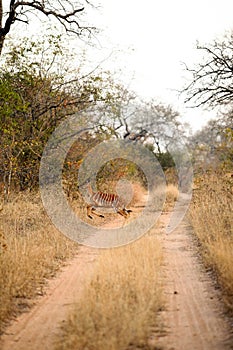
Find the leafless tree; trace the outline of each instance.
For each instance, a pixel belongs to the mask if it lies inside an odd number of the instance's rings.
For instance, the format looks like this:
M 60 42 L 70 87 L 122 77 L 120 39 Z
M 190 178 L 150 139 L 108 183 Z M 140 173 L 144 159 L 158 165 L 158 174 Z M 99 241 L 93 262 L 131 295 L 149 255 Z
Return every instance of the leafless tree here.
M 56 0 L 24 1 L 10 0 L 9 8 L 7 12 L 3 14 L 3 7 L 2 0 L 0 0 L 0 55 L 1 53 L 4 42 L 5 36 L 9 33 L 11 29 L 13 24 L 17 21 L 23 22 L 28 24 L 31 18 L 30 14 L 34 13 L 37 17 L 41 14 L 49 18 L 53 18 L 60 23 L 67 33 L 72 33 L 79 36 L 85 31 L 89 32 L 95 28 L 88 26 L 83 25 L 81 21 L 81 16 L 84 10 L 84 4 L 90 5 L 90 2 L 87 0 L 80 1 L 64 0 Z
M 198 64 L 193 69 L 186 66 L 186 70 L 191 74 L 191 82 L 186 86 L 182 92 L 186 94 L 185 103 L 192 103 L 193 108 L 194 107 L 204 106 L 212 108 L 221 105 L 227 105 L 232 102 L 233 96 L 233 31 L 228 34 L 221 41 L 215 40 L 211 45 L 197 45 L 197 49 L 204 51 L 205 56 L 202 62 Z

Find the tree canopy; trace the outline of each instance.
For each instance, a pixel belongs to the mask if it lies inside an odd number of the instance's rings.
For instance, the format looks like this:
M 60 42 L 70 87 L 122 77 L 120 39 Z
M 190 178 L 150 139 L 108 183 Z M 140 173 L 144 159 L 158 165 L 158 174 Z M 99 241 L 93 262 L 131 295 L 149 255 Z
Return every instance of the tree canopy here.
M 77 67 L 70 64 L 73 54 L 63 48 L 61 38 L 56 35 L 48 36 L 44 39 L 35 41 L 27 39 L 17 43 L 8 41 L 9 51 L 5 50 L 3 64 L 0 71 L 0 130 L 1 134 L 0 143 L 2 151 L 0 157 L 0 182 L 4 183 L 6 194 L 11 187 L 22 190 L 38 186 L 38 173 L 40 162 L 44 147 L 50 136 L 56 128 L 67 116 L 78 115 L 82 124 L 82 116 L 92 131 L 85 134 L 76 147 L 74 146 L 71 158 L 67 160 L 67 169 L 73 169 L 74 177 L 76 179 L 77 168 L 81 163 L 85 154 L 91 147 L 104 140 L 121 138 L 130 144 L 138 142 L 142 143 L 152 151 L 167 168 L 171 162 L 166 148 L 174 139 L 178 139 L 181 135 L 180 130 L 179 114 L 170 107 L 153 100 L 145 102 L 140 100 L 137 95 L 115 80 L 111 73 L 99 69 L 83 74 L 82 69 L 83 62 Z M 127 164 L 126 168 L 131 168 L 131 165 Z M 165 151 L 166 157 L 162 159 Z

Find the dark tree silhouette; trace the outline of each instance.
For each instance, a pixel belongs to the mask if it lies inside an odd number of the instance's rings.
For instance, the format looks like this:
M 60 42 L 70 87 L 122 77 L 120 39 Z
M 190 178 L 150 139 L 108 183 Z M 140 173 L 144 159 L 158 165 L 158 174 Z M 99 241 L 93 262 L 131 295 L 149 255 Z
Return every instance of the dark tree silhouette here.
M 4 41 L 5 37 L 10 31 L 13 24 L 17 21 L 29 23 L 30 19 L 30 14 L 33 13 L 37 15 L 42 14 L 49 18 L 53 18 L 59 22 L 61 26 L 65 29 L 67 33 L 72 33 L 79 36 L 85 31 L 90 32 L 96 28 L 82 25 L 80 17 L 82 12 L 84 11 L 84 4 L 90 5 L 90 2 L 87 0 L 80 1 L 62 0 L 55 0 L 27 1 L 23 1 L 11 0 L 10 3 L 9 8 L 6 14 L 3 13 L 3 9 L 2 0 L 0 0 L 0 54 L 1 54 Z
M 198 44 L 197 49 L 204 51 L 205 57 L 201 63 L 197 64 L 193 69 L 186 66 L 186 70 L 192 75 L 191 83 L 186 86 L 182 92 L 186 94 L 185 103 L 192 103 L 192 107 L 206 106 L 212 108 L 221 105 L 227 105 L 232 103 L 233 97 L 233 31 L 224 37 L 222 41 L 215 40 L 213 44 L 201 46 Z

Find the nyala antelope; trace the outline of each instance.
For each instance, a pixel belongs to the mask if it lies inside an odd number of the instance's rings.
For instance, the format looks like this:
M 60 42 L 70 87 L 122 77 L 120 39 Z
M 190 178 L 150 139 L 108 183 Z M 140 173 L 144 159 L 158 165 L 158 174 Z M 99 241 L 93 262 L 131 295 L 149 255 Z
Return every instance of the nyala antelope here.
M 95 211 L 98 208 L 110 208 L 114 209 L 115 212 L 121 215 L 126 218 L 127 218 L 129 214 L 129 213 L 133 211 L 131 210 L 126 209 L 124 204 L 121 198 L 117 195 L 116 194 L 104 193 L 100 191 L 96 192 L 93 191 L 91 186 L 89 183 L 88 187 L 89 197 L 89 203 L 91 203 L 87 205 L 87 216 L 92 219 L 94 218 L 90 215 L 92 214 L 96 215 L 96 216 L 104 218 L 104 215 L 100 214 Z

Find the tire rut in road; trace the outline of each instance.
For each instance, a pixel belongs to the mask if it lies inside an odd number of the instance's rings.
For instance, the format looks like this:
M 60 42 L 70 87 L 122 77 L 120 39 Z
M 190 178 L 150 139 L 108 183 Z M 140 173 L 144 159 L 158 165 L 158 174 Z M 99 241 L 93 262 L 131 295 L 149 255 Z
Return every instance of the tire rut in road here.
M 165 263 L 163 281 L 167 305 L 166 310 L 161 313 L 161 317 L 165 330 L 165 336 L 159 338 L 158 344 L 165 350 L 169 349 L 180 350 L 219 350 L 232 349 L 232 333 L 228 321 L 224 315 L 223 306 L 220 299 L 220 292 L 217 291 L 211 278 L 206 272 L 201 264 L 192 238 L 191 229 L 184 220 L 175 231 L 167 235 L 164 233 L 160 237 L 164 252 Z M 165 227 L 168 220 L 168 215 L 164 215 L 163 219 Z

